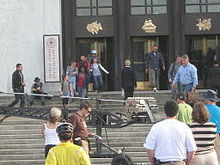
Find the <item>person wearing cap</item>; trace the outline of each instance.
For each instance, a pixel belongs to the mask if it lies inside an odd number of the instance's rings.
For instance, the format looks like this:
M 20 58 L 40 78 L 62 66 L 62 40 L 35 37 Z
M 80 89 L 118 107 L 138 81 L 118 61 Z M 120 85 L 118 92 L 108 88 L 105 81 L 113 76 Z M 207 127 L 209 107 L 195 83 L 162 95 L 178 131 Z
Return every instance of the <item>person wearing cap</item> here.
M 60 108 L 54 107 L 50 109 L 50 112 L 48 122 L 45 122 L 41 127 L 41 132 L 43 139 L 44 137 L 45 143 L 45 158 L 46 158 L 48 153 L 51 148 L 59 144 L 60 142 L 60 141 L 56 132 L 56 129 L 58 125 L 60 120 L 61 120 L 61 116 L 62 112 Z
M 185 102 L 186 100 L 185 94 L 183 93 L 178 93 L 176 99 L 176 100 L 178 104 L 179 110 L 177 114 L 177 119 L 182 122 L 188 124 L 192 123 L 192 112 L 193 110 L 191 106 Z
M 174 87 L 175 87 L 179 82 L 181 86 L 181 90 L 185 93 L 192 91 L 195 91 L 196 87 L 198 84 L 198 78 L 197 69 L 194 65 L 189 62 L 189 58 L 188 55 L 183 55 L 182 58 L 182 64 L 179 68 L 173 81 L 171 86 Z
M 34 82 L 34 83 L 31 88 L 31 93 L 34 94 L 40 94 L 38 95 L 42 94 L 46 94 L 46 92 L 44 90 L 43 83 L 41 82 L 39 77 L 35 77 Z M 44 105 L 45 105 L 45 96 L 36 96 L 32 95 L 30 98 L 30 105 L 33 105 L 34 104 L 34 100 L 36 99 L 40 99 L 41 100 L 41 104 Z
M 162 165 L 189 165 L 197 149 L 195 141 L 191 130 L 186 124 L 181 122 L 176 119 L 176 115 L 178 111 L 178 106 L 175 100 L 170 100 L 166 102 L 164 106 L 164 110 L 166 115 L 166 119 L 157 123 L 153 125 L 145 141 L 144 146 L 147 150 L 147 154 L 151 165 L 161 164 Z
M 204 96 L 202 97 L 206 99 L 205 103 L 206 101 L 206 106 L 208 110 L 210 115 L 209 120 L 211 122 L 215 123 L 217 127 L 217 133 L 218 135 L 215 142 L 215 148 L 218 154 L 219 153 L 220 153 L 220 136 L 219 138 L 220 132 L 220 107 L 216 105 L 217 104 L 215 103 L 220 101 L 220 98 L 217 97 L 217 93 L 213 90 L 209 89 L 206 94 L 202 95 Z M 220 158 L 220 156 L 218 155 L 219 160 Z
M 95 50 L 91 50 L 91 52 L 88 56 L 87 60 L 91 63 L 92 63 L 94 58 L 98 58 L 97 55 L 97 51 Z
M 45 164 L 46 165 L 91 165 L 91 163 L 89 157 L 83 149 L 83 148 L 79 146 L 72 143 L 72 139 L 73 133 L 74 128 L 72 124 L 68 123 L 62 123 L 57 127 L 56 131 L 61 142 L 60 144 L 50 149 L 50 150 L 46 159 Z

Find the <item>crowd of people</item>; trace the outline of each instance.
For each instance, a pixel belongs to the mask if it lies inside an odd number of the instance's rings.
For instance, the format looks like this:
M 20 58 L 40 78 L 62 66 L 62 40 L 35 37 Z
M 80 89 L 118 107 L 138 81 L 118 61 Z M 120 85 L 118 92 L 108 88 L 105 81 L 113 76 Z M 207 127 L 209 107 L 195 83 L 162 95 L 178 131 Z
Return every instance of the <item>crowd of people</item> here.
M 220 152 L 220 140 L 219 136 L 220 132 L 220 108 L 215 103 L 220 101 L 217 94 L 214 90 L 209 90 L 203 95 L 204 103 L 200 102 L 195 103 L 193 108 L 185 102 L 185 93 L 178 93 L 176 99 L 177 100 L 169 100 L 164 104 L 164 110 L 166 117 L 167 118 L 153 125 L 147 137 L 143 146 L 147 149 L 147 155 L 151 165 L 218 165 L 219 156 L 216 154 Z M 45 159 L 46 157 L 45 165 L 67 165 L 76 162 L 81 165 L 91 165 L 89 156 L 90 150 L 88 137 L 96 137 L 94 133 L 89 133 L 85 119 L 91 114 L 92 106 L 87 102 L 81 103 L 77 112 L 72 114 L 64 123 L 60 122 L 61 116 L 61 109 L 54 107 L 51 110 L 48 121 L 42 125 L 42 134 L 45 140 Z
M 189 91 L 195 90 L 198 80 L 196 76 L 196 68 L 190 64 L 188 56 L 186 55 L 177 58 L 176 63 L 179 69 L 175 69 L 176 75 L 171 74 L 170 80 L 175 88 L 174 84 L 180 84 L 182 92 L 176 94 L 176 100 L 167 101 L 164 106 L 164 110 L 166 115 L 166 119 L 153 125 L 145 141 L 144 146 L 147 150 L 148 157 L 152 165 L 164 164 L 167 165 L 218 165 L 218 157 L 215 151 L 220 152 L 220 108 L 216 104 L 220 99 L 214 90 L 210 90 L 203 96 L 205 100 L 205 104 L 199 102 L 195 104 L 193 108 L 186 102 L 185 94 Z M 62 111 L 58 108 L 54 107 L 51 109 L 48 122 L 44 123 L 41 129 L 42 135 L 45 140 L 45 165 L 67 165 L 75 162 L 82 165 L 90 165 L 89 150 L 90 150 L 88 138 L 96 135 L 88 132 L 85 118 L 89 116 L 92 110 L 92 106 L 87 102 L 82 102 L 78 111 L 67 118 L 66 122 L 60 122 Z M 81 64 L 73 63 L 67 69 L 68 74 L 64 75 L 61 85 L 62 96 L 71 96 L 78 89 L 77 82 L 78 77 L 84 82 L 86 75 L 86 65 L 82 67 L 82 61 Z M 131 64 L 130 60 L 125 60 L 125 66 L 122 70 L 122 86 L 125 91 L 125 97 L 133 96 L 134 87 L 136 86 L 135 71 L 131 68 Z M 17 93 L 23 93 L 25 84 L 21 64 L 16 64 L 17 69 L 13 74 L 13 90 Z M 43 89 L 43 85 L 40 80 L 37 76 L 31 89 L 33 94 L 46 93 Z M 8 106 L 12 106 L 21 100 L 21 106 L 24 105 L 23 95 L 15 94 L 15 100 Z M 95 59 L 93 69 L 99 67 Z M 63 104 L 68 105 L 68 100 L 63 100 Z M 70 73 L 76 77 L 71 79 Z M 190 75 L 192 81 L 186 77 Z M 44 98 L 40 101 L 44 104 Z M 175 66 L 170 67 L 175 68 Z M 177 91 L 179 91 L 177 86 Z
M 66 68 L 65 72 L 62 76 L 61 86 L 60 91 L 61 95 L 63 96 L 62 101 L 64 108 L 67 108 L 68 104 L 68 97 L 72 96 L 73 97 L 77 96 L 80 97 L 88 97 L 88 86 L 90 82 L 93 82 L 94 86 L 93 90 L 98 92 L 96 93 L 101 93 L 103 86 L 103 81 L 102 74 L 104 73 L 109 74 L 109 72 L 103 67 L 99 61 L 99 57 L 96 54 L 96 50 L 92 50 L 91 55 L 87 59 L 85 56 L 81 56 L 79 62 L 72 61 L 70 65 Z M 15 99 L 12 103 L 7 106 L 12 107 L 20 101 L 20 107 L 25 107 L 25 100 L 24 87 L 25 87 L 23 71 L 23 65 L 20 63 L 16 64 L 16 69 L 12 75 L 12 87 L 15 94 Z M 47 93 L 44 88 L 44 84 L 41 82 L 39 77 L 35 77 L 34 82 L 31 88 L 31 95 L 28 99 L 28 104 L 33 105 L 35 100 L 38 99 L 40 100 L 42 105 L 45 105 L 45 96 Z
M 220 143 L 219 132 L 220 134 L 220 108 L 215 103 L 220 101 L 220 98 L 217 97 L 217 93 L 213 90 L 209 90 L 203 96 L 205 103 L 199 102 L 194 104 L 193 108 L 185 102 L 185 98 L 184 93 L 177 94 L 176 101 L 172 100 L 166 102 L 164 106 L 164 110 L 166 115 L 166 119 L 155 124 L 151 129 L 145 141 L 144 146 L 147 150 L 147 154 L 150 161 L 151 165 L 158 165 L 162 164 L 167 165 L 219 165 L 218 160 L 220 155 L 217 155 L 220 151 L 219 147 Z
M 42 125 L 41 132 L 45 141 L 45 165 L 70 165 L 74 164 L 81 165 L 91 165 L 89 155 L 90 150 L 88 137 L 95 137 L 97 141 L 102 139 L 93 133 L 89 133 L 85 119 L 85 118 L 89 116 L 92 110 L 92 105 L 88 102 L 84 102 L 80 104 L 79 109 L 76 113 L 72 114 L 68 119 L 64 121 L 60 121 L 61 119 L 61 112 L 62 112 L 59 108 L 55 107 L 51 108 L 48 121 Z
M 198 81 L 197 70 L 195 66 L 190 63 L 187 55 L 177 57 L 175 62 L 169 66 L 168 79 L 171 85 L 173 96 L 176 100 L 170 100 L 165 103 L 164 108 L 166 119 L 155 124 L 151 129 L 145 141 L 144 146 L 147 150 L 147 154 L 150 161 L 151 165 L 157 165 L 161 164 L 168 165 L 218 165 L 218 157 L 215 151 L 220 152 L 220 108 L 216 104 L 220 99 L 214 90 L 210 90 L 204 95 L 205 103 L 197 102 L 192 108 L 186 101 L 186 92 L 195 91 Z M 48 122 L 44 123 L 41 129 L 42 135 L 45 140 L 45 165 L 67 165 L 71 164 L 90 165 L 89 152 L 89 137 L 98 137 L 94 134 L 88 132 L 85 118 L 89 116 L 92 110 L 92 106 L 87 102 L 82 102 L 78 111 L 67 118 L 66 122 L 60 122 L 62 113 L 61 109 L 54 107 L 51 109 Z M 89 60 L 84 56 L 80 56 L 80 61 L 71 63 L 66 69 L 66 73 L 62 77 L 61 88 L 61 92 L 64 109 L 68 104 L 68 96 L 74 96 L 87 97 L 88 85 L 92 77 L 94 82 L 94 86 L 98 93 L 101 91 L 103 83 L 101 71 L 110 74 L 98 61 L 98 57 L 94 54 Z M 154 45 L 152 52 L 147 55 L 147 67 L 146 72 L 149 72 L 151 77 L 151 86 L 153 91 L 157 92 L 159 88 L 159 81 L 160 67 L 165 70 L 164 60 L 156 45 Z M 121 86 L 124 91 L 124 100 L 128 97 L 133 97 L 134 89 L 137 85 L 135 74 L 135 70 L 131 66 L 131 60 L 125 60 L 125 65 L 121 72 Z M 8 107 L 12 107 L 21 100 L 20 105 L 23 108 L 25 104 L 24 94 L 23 96 L 25 86 L 23 72 L 23 67 L 20 63 L 16 65 L 16 70 L 12 76 L 12 87 L 15 94 L 15 100 Z M 33 94 L 29 103 L 34 104 L 35 97 L 39 97 L 37 94 L 47 94 L 39 77 L 35 77 L 31 90 Z M 41 104 L 45 105 L 45 97 L 40 97 Z

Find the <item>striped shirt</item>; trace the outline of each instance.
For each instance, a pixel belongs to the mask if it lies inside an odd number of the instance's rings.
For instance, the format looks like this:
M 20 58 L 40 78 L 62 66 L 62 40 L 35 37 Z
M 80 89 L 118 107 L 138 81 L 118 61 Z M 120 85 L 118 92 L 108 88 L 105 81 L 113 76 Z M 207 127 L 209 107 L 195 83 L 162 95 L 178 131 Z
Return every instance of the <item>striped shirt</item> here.
M 203 124 L 197 123 L 192 123 L 191 122 L 190 127 L 192 130 L 193 134 L 197 147 L 197 149 L 196 154 L 203 154 L 213 150 L 214 148 L 214 141 L 216 137 L 216 131 L 217 131 L 215 123 L 208 122 Z

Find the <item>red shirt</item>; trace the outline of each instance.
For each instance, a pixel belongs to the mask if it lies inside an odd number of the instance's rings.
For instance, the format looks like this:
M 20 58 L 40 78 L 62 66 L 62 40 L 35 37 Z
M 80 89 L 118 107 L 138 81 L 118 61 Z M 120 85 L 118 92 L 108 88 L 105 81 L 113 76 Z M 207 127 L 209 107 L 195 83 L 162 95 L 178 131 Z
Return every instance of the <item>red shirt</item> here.
M 84 87 L 85 74 L 80 73 L 78 77 L 77 86 L 78 87 Z

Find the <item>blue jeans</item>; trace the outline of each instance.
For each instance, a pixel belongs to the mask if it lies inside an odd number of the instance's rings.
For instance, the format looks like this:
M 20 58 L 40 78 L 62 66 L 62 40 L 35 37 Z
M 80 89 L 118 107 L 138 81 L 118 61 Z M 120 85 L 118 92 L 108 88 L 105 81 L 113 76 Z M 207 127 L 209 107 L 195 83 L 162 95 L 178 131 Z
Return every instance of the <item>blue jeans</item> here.
M 86 97 L 87 93 L 87 88 L 85 87 L 77 87 L 77 90 L 79 94 L 79 97 Z
M 150 71 L 151 85 L 151 87 L 152 89 L 156 87 L 158 90 L 159 88 L 159 81 L 160 73 L 160 69 L 156 70 L 152 69 L 148 70 Z
M 193 84 L 192 83 L 190 84 L 182 85 L 182 91 L 185 93 L 192 91 Z
M 100 90 L 102 87 L 103 83 L 102 76 L 100 75 L 98 76 L 93 76 L 94 81 L 95 85 L 95 89 L 98 91 L 100 91 Z

